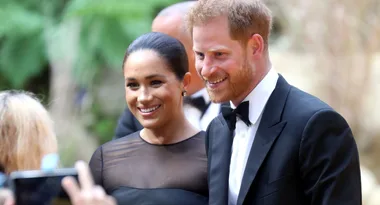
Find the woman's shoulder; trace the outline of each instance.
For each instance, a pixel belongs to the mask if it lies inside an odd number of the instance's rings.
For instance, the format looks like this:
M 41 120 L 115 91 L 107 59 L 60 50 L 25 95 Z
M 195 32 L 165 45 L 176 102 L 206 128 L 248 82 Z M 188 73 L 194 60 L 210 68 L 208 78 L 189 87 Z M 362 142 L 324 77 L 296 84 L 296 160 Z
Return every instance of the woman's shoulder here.
M 131 150 L 139 150 L 134 148 L 139 146 L 143 143 L 140 137 L 139 136 L 139 132 L 135 132 L 124 137 L 117 139 L 115 139 L 105 143 L 97 148 L 93 154 L 92 157 L 93 158 L 101 159 L 103 162 L 117 158 L 131 152 Z
M 200 131 L 198 132 L 192 136 L 174 145 L 177 145 L 183 149 L 185 150 L 189 149 L 193 149 L 197 150 L 200 148 L 204 147 L 205 145 L 205 137 L 206 133 L 204 131 Z M 203 149 L 199 150 L 201 151 Z
M 192 138 L 205 139 L 206 135 L 206 132 L 202 130 L 200 131 L 193 136 Z
M 200 131 L 195 135 L 205 136 L 206 134 L 206 132 L 202 130 Z

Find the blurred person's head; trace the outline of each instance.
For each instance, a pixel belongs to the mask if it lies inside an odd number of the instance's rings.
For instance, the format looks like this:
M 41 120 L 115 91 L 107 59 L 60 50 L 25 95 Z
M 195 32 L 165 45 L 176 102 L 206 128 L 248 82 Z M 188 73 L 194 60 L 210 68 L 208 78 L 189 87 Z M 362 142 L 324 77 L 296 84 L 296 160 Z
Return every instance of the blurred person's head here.
M 192 50 L 193 45 L 192 40 L 190 34 L 186 30 L 185 19 L 186 15 L 195 2 L 180 2 L 167 7 L 160 12 L 153 21 L 152 26 L 152 32 L 159 32 L 167 34 L 173 37 L 178 39 L 184 46 L 186 50 L 188 57 L 189 66 L 189 70 L 192 75 L 192 80 L 189 86 L 187 91 L 189 95 L 191 95 L 200 90 L 204 88 L 203 83 L 197 72 L 196 73 L 194 54 Z
M 193 48 L 195 55 L 196 69 L 203 79 L 212 101 L 217 102 L 232 101 L 235 105 L 240 103 L 256 86 L 264 77 L 270 68 L 270 62 L 268 52 L 268 42 L 272 21 L 271 12 L 263 2 L 259 0 L 248 1 L 244 0 L 237 0 L 233 1 L 223 0 L 208 0 L 206 1 L 197 1 L 195 5 L 190 10 L 187 17 L 188 28 L 193 39 Z
M 45 155 L 57 152 L 57 142 L 53 127 L 53 123 L 47 111 L 37 98 L 30 93 L 22 91 L 2 91 L 0 94 L 0 163 L 3 168 L 5 173 L 8 174 L 13 171 L 25 170 L 40 169 L 42 159 Z
M 186 93 L 191 80 L 191 75 L 188 71 L 188 60 L 184 46 L 179 40 L 163 33 L 155 32 L 151 32 L 138 37 L 128 48 L 123 61 L 123 71 L 125 79 L 126 102 L 132 113 L 145 128 L 152 129 L 160 128 L 174 122 L 179 122 L 184 119 L 183 108 L 183 97 Z

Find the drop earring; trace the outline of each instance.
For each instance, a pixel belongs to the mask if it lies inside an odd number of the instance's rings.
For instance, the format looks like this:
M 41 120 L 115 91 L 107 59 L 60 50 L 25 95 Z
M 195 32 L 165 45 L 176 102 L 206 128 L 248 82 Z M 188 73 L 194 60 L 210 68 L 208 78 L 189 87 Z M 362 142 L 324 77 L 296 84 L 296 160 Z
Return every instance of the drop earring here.
M 186 91 L 182 91 L 182 96 L 186 96 L 187 94 L 187 92 Z

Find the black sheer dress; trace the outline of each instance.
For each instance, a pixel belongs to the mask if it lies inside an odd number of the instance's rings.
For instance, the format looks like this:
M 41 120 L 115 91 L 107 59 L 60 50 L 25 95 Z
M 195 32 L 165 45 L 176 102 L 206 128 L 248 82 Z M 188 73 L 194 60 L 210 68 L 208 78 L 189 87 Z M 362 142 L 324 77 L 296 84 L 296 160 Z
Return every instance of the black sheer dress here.
M 119 205 L 203 205 L 207 205 L 208 201 L 207 168 L 207 157 L 205 151 L 205 132 L 201 131 L 192 137 L 178 143 L 167 145 L 153 145 L 143 140 L 137 132 L 125 137 L 107 143 L 99 147 L 92 156 L 90 163 L 90 167 L 96 183 L 104 187 L 107 193 L 115 197 Z

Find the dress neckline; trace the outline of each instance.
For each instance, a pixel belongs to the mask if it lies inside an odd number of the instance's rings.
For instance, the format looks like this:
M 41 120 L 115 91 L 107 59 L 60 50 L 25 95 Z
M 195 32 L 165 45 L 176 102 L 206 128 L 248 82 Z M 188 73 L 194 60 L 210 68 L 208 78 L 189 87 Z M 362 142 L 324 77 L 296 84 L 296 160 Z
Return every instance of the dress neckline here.
M 140 133 L 142 131 L 137 132 L 137 135 L 140 140 L 149 145 L 156 146 L 172 146 L 184 143 L 191 140 L 200 135 L 203 131 L 200 131 L 198 132 L 194 135 L 188 138 L 178 142 L 166 144 L 154 144 L 147 141 L 141 137 Z

